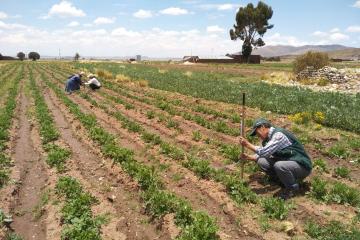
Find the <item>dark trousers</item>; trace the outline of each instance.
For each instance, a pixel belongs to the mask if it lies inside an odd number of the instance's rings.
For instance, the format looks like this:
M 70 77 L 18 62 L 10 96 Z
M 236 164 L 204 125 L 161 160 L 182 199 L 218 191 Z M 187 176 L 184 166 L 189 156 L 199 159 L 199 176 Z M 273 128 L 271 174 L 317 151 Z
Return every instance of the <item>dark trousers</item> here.
M 100 89 L 100 86 L 98 86 L 94 84 L 89 84 L 89 87 L 93 90 Z
M 294 161 L 278 160 L 271 158 L 259 158 L 257 162 L 260 168 L 267 174 L 272 177 L 277 177 L 283 184 L 287 188 L 293 188 L 300 181 L 306 177 L 311 173 L 311 170 L 308 170 L 298 163 Z

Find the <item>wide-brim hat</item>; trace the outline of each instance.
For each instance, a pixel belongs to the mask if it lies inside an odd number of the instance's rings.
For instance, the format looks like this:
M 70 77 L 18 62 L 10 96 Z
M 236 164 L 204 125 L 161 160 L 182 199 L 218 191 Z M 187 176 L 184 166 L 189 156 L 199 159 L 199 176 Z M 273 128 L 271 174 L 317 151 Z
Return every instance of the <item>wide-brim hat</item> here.
M 267 120 L 263 118 L 260 118 L 255 120 L 250 133 L 250 136 L 255 136 L 256 134 L 256 129 L 261 126 L 265 124 L 271 125 L 271 123 Z
M 95 77 L 95 75 L 94 74 L 90 74 L 86 77 L 91 78 Z

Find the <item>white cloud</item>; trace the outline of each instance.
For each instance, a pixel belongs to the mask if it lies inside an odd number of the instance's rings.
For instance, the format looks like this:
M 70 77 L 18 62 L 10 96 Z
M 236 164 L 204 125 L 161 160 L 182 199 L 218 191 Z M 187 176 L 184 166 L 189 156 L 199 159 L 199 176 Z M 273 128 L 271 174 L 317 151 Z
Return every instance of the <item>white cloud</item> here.
M 220 33 L 224 32 L 224 29 L 218 26 L 219 25 L 214 25 L 212 26 L 208 26 L 206 30 L 208 33 Z
M 226 3 L 224 4 L 205 4 L 198 6 L 202 9 L 206 10 L 210 10 L 214 9 L 220 11 L 231 10 L 239 8 L 241 6 L 238 4 L 234 4 Z
M 151 11 L 141 9 L 139 10 L 133 14 L 134 17 L 142 19 L 149 18 L 151 18 L 153 16 Z
M 267 46 L 268 45 L 284 45 L 299 46 L 308 44 L 308 42 L 302 41 L 293 36 L 284 36 L 279 33 L 275 33 L 275 34 L 267 36 L 265 36 L 264 40 Z
M 356 32 L 354 33 L 359 32 L 360 32 L 360 26 L 350 26 L 345 30 L 348 32 Z
M 1 12 L 0 10 L 0 19 L 5 19 L 9 16 L 4 12 Z
M 160 11 L 161 14 L 168 15 L 184 15 L 189 14 L 188 10 L 176 7 L 169 7 L 171 8 L 167 8 Z
M 53 5 L 46 16 L 41 17 L 42 19 L 46 19 L 54 16 L 63 17 L 63 18 L 68 17 L 83 17 L 87 15 L 83 12 L 83 10 L 77 8 L 70 2 L 66 1 L 62 1 L 58 4 Z
M 320 31 L 316 31 L 312 33 L 313 36 L 320 37 L 324 37 L 328 36 L 328 34 L 324 32 Z
M 130 31 L 122 27 L 114 29 L 111 33 L 112 36 L 121 37 L 140 37 L 142 36 L 141 33 L 134 31 Z
M 328 32 L 317 31 L 312 34 L 314 36 L 320 39 L 320 43 L 322 44 L 341 43 L 341 41 L 348 40 L 350 37 L 348 35 L 341 33 L 339 29 L 338 28 L 334 28 Z
M 355 2 L 353 6 L 353 7 L 360 8 L 360 0 L 359 0 Z
M 0 21 L 0 29 L 12 30 L 17 29 L 25 29 L 26 27 L 25 25 L 19 24 L 13 23 L 15 24 L 8 24 L 2 21 Z
M 95 19 L 94 22 L 95 25 L 110 24 L 114 23 L 116 19 L 114 18 L 99 17 Z
M 67 26 L 70 27 L 76 27 L 80 25 L 79 22 L 75 21 L 70 22 Z
M 334 34 L 330 34 L 330 39 L 335 41 L 348 40 L 349 38 L 349 36 L 341 33 L 332 33 Z

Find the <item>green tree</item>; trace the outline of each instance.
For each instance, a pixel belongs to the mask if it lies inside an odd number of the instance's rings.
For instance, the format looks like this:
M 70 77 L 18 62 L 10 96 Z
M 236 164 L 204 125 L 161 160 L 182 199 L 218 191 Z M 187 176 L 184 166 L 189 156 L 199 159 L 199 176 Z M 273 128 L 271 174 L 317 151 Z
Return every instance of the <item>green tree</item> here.
M 81 58 L 80 57 L 79 53 L 76 53 L 74 57 L 74 60 L 77 61 Z
M 234 29 L 230 29 L 230 36 L 231 40 L 236 40 L 239 38 L 243 41 L 242 50 L 242 54 L 244 58 L 248 61 L 254 46 L 255 48 L 260 47 L 265 45 L 265 42 L 261 39 L 267 30 L 274 27 L 267 22 L 272 17 L 273 13 L 272 8 L 261 1 L 260 0 L 256 8 L 251 2 L 245 7 L 240 7 L 236 15 L 236 24 L 234 24 Z
M 40 56 L 39 53 L 35 52 L 31 52 L 28 54 L 28 58 L 33 60 L 34 61 L 38 60 L 39 58 L 40 60 Z
M 17 56 L 22 62 L 25 58 L 25 54 L 23 52 L 19 52 L 17 55 Z

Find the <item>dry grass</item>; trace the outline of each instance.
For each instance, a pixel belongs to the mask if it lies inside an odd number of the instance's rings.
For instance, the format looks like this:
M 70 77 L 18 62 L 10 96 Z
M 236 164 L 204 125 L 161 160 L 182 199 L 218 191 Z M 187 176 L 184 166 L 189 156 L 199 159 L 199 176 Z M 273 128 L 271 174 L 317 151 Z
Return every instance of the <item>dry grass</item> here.
M 113 74 L 111 72 L 101 69 L 96 69 L 96 75 L 100 78 L 106 79 L 110 80 L 108 79 L 113 79 Z
M 139 86 L 143 88 L 146 87 L 148 87 L 149 84 L 147 80 L 139 80 L 138 83 Z
M 261 76 L 261 79 L 267 82 L 277 84 L 285 84 L 289 82 L 290 81 L 295 79 L 294 74 L 287 72 L 274 72 L 266 74 L 265 74 Z
M 190 71 L 186 71 L 184 74 L 185 76 L 190 77 L 191 77 L 193 73 Z
M 117 74 L 115 78 L 115 82 L 130 82 L 131 80 L 131 78 L 125 75 L 121 74 Z

